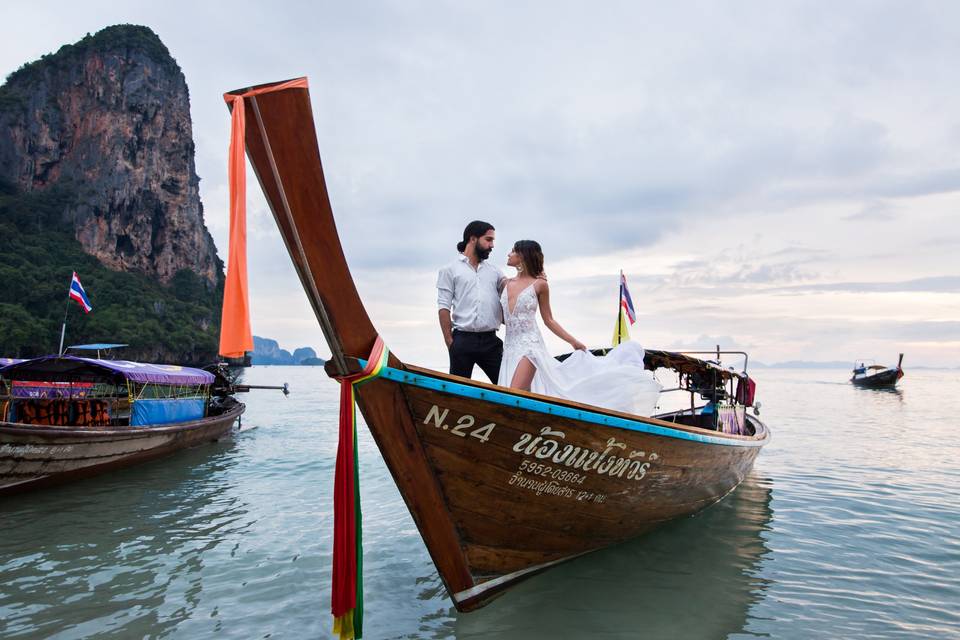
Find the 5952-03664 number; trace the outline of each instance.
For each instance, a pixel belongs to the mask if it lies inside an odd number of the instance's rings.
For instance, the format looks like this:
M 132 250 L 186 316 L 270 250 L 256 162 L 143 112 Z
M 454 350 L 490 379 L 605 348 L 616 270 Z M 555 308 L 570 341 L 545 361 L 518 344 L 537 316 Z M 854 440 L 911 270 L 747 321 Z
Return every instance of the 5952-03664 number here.
M 519 466 L 519 470 L 527 472 L 528 474 L 546 477 L 561 481 L 582 484 L 586 476 L 570 471 L 561 468 L 543 464 L 529 459 L 524 459 Z
M 462 415 L 452 427 L 445 422 L 450 410 L 446 409 L 440 409 L 437 405 L 433 405 L 428 412 L 422 424 L 432 424 L 436 428 L 443 430 L 460 437 L 473 437 L 484 443 L 489 440 L 496 425 L 495 423 L 488 423 L 482 426 L 476 427 L 477 420 L 474 416 L 467 414 Z

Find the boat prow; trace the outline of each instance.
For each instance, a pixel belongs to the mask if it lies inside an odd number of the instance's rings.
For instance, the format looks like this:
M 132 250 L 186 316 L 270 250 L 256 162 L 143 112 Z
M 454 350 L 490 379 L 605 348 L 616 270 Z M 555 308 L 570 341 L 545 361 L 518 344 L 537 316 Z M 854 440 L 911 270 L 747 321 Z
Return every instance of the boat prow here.
M 518 581 L 565 560 L 632 538 L 666 521 L 699 511 L 722 498 L 741 483 L 770 434 L 765 425 L 745 409 L 753 403 L 750 378 L 681 354 L 655 351 L 649 369 L 673 361 L 689 392 L 710 396 L 709 412 L 703 406 L 655 417 L 630 415 L 461 378 L 404 363 L 393 353 L 371 379 L 355 389 L 358 405 L 456 607 L 462 611 L 473 610 Z M 242 99 L 248 119 L 245 134 L 246 150 L 332 353 L 325 370 L 338 379 L 363 371 L 379 338 L 354 285 L 338 235 L 325 184 L 308 90 L 303 81 L 297 87 L 285 82 L 232 92 Z M 733 384 L 743 384 L 750 402 L 738 402 L 742 392 L 732 390 Z

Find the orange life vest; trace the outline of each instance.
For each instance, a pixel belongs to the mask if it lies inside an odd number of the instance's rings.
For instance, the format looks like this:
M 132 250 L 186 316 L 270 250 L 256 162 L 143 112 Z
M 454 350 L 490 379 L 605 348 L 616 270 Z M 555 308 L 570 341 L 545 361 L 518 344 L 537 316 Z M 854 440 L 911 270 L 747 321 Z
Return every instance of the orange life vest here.
M 110 422 L 110 416 L 107 402 L 100 400 L 90 401 L 91 415 L 91 425 L 96 426 L 109 426 Z
M 50 424 L 57 426 L 64 426 L 70 424 L 69 405 L 69 401 L 60 399 L 51 401 L 51 417 Z

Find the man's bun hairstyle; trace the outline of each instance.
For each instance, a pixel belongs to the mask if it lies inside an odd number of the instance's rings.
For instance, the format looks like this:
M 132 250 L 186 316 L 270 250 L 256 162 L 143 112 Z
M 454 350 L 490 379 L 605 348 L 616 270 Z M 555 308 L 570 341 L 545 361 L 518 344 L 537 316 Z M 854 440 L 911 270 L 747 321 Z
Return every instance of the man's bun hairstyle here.
M 487 233 L 487 231 L 496 229 L 492 225 L 486 222 L 476 220 L 469 223 L 464 230 L 463 235 L 463 240 L 457 244 L 457 250 L 462 253 L 465 249 L 467 244 L 472 237 L 481 237 Z

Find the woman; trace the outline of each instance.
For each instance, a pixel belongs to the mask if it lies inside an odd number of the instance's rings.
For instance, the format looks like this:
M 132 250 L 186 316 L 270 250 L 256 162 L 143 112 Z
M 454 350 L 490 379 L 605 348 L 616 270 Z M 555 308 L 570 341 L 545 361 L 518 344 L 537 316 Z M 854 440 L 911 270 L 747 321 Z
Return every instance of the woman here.
M 613 349 L 604 357 L 593 356 L 582 343 L 571 335 L 553 318 L 549 297 L 549 284 L 543 277 L 543 254 L 539 244 L 531 240 L 521 240 L 515 244 L 507 259 L 507 265 L 516 268 L 517 276 L 506 281 L 501 294 L 501 303 L 506 331 L 503 356 L 498 384 L 640 415 L 649 415 L 653 412 L 661 386 L 643 366 L 643 349 L 637 344 L 628 341 Z M 573 347 L 574 353 L 561 364 L 549 355 L 537 323 L 536 314 L 538 307 L 545 326 Z

